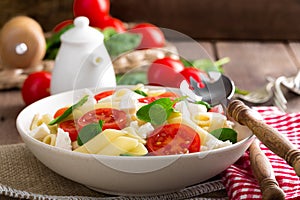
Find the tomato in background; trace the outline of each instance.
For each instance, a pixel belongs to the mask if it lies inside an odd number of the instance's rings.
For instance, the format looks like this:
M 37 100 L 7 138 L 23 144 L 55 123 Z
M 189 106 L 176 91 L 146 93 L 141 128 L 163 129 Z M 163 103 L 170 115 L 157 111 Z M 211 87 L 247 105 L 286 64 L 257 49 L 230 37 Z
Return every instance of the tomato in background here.
M 26 79 L 23 84 L 21 92 L 22 94 L 23 99 L 26 105 L 28 105 L 36 101 L 51 95 L 50 94 L 50 89 L 51 75 L 49 72 L 43 71 L 39 71 L 41 72 L 35 72 L 30 74 Z
M 164 47 L 165 45 L 165 38 L 163 32 L 156 26 L 152 24 L 148 23 L 141 23 L 136 25 L 129 30 L 128 31 L 132 33 L 140 34 L 142 35 L 142 39 L 140 45 L 136 48 L 139 49 L 158 48 Z
M 115 129 L 119 130 L 125 128 L 127 121 L 127 117 L 125 112 L 123 111 L 111 108 L 99 108 L 95 110 L 93 110 L 88 112 L 78 119 L 77 124 L 79 128 L 80 129 L 89 124 L 94 123 L 98 123 L 100 119 L 104 121 L 104 122 L 102 130 L 109 129 Z
M 88 18 L 90 22 L 90 26 L 96 26 L 94 25 L 98 22 L 97 21 L 104 19 L 104 17 L 109 15 L 110 9 L 110 1 L 108 0 L 74 0 L 73 5 L 73 11 L 74 17 L 84 16 Z
M 187 67 L 183 69 L 178 75 L 175 82 L 177 83 L 177 86 L 175 87 L 179 87 L 181 82 L 185 79 L 190 85 L 190 77 L 191 77 L 196 81 L 199 83 L 199 87 L 202 88 L 206 87 L 205 86 L 201 79 L 201 74 L 206 75 L 206 73 L 196 68 L 192 67 Z
M 149 84 L 154 85 L 158 85 L 170 87 L 176 87 L 176 81 L 178 74 L 179 73 L 184 69 L 184 65 L 183 64 L 180 60 L 176 60 L 169 57 L 165 57 L 165 58 L 155 60 L 150 66 L 148 70 L 147 76 Z
M 73 20 L 69 19 L 70 20 L 65 20 L 61 22 L 54 27 L 52 31 L 55 33 L 57 33 L 67 26 L 73 24 Z
M 113 28 L 117 31 L 116 32 L 120 33 L 125 31 L 125 27 L 122 21 L 116 18 L 109 16 L 105 16 L 103 19 L 99 20 L 95 20 L 93 24 L 90 24 L 94 27 L 96 27 L 102 30 L 109 27 Z
M 169 124 L 161 126 L 155 129 L 150 135 L 147 139 L 146 146 L 151 155 L 166 155 L 181 154 L 188 153 L 199 152 L 201 143 L 199 134 L 194 130 L 188 126 L 183 124 Z

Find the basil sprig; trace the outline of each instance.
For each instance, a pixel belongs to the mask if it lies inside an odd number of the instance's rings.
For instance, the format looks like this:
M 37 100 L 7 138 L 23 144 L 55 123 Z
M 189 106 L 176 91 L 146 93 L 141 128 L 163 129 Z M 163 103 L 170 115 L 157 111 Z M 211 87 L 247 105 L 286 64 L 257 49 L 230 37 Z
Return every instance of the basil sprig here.
M 97 123 L 92 123 L 85 126 L 80 130 L 78 134 L 77 141 L 78 145 L 82 146 L 84 144 L 97 135 L 102 132 L 102 130 L 104 122 L 103 120 L 99 120 L 99 122 Z
M 222 141 L 226 141 L 228 140 L 233 143 L 233 144 L 237 142 L 237 133 L 234 129 L 228 128 L 219 128 L 221 129 L 217 129 L 210 132 L 210 134 L 211 134 L 218 139 Z
M 183 96 L 172 101 L 170 98 L 161 98 L 157 100 L 156 100 L 149 104 L 142 107 L 138 110 L 136 114 L 138 118 L 139 119 L 148 122 L 152 123 L 154 125 L 160 125 L 164 123 L 168 118 L 171 114 L 173 112 L 175 112 L 173 106 L 176 103 L 186 98 L 187 97 Z
M 81 106 L 86 102 L 87 102 L 89 96 L 87 95 L 86 95 L 75 104 L 70 107 L 61 115 L 57 117 L 53 120 L 50 123 L 49 121 L 49 125 L 53 125 L 59 123 L 65 119 L 71 114 L 73 110 Z

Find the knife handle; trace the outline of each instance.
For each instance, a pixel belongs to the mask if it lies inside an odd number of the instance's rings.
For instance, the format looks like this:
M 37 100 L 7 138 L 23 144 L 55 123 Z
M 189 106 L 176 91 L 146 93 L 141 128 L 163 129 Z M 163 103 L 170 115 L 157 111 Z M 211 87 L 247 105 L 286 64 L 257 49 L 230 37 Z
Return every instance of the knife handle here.
M 246 125 L 261 142 L 273 152 L 286 161 L 289 165 L 293 167 L 297 175 L 300 176 L 300 152 L 284 135 L 280 134 L 277 130 L 272 127 L 268 125 L 262 120 L 260 114 L 246 106 L 242 101 L 238 100 L 233 100 L 235 101 L 230 102 L 227 109 L 229 115 L 238 122 L 242 125 Z
M 251 145 L 249 149 L 250 153 L 250 161 L 253 173 L 257 180 L 258 180 L 262 194 L 262 199 L 265 200 L 275 200 L 273 199 L 281 200 L 285 199 L 285 194 L 281 188 L 279 186 L 277 181 L 276 181 L 272 166 L 265 154 L 262 152 L 259 146 L 258 140 L 255 139 Z

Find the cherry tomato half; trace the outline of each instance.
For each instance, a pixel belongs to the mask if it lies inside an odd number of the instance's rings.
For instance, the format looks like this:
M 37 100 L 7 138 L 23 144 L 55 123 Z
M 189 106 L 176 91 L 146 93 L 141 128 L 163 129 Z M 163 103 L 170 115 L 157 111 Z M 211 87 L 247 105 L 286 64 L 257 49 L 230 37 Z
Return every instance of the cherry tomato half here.
M 50 89 L 51 75 L 49 72 L 43 71 L 38 71 L 40 72 L 35 72 L 29 75 L 24 82 L 21 90 L 23 99 L 26 105 L 28 105 L 36 101 L 45 97 L 50 96 Z
M 99 20 L 95 20 L 91 26 L 99 28 L 102 30 L 106 28 L 113 28 L 117 31 L 116 32 L 120 33 L 125 31 L 125 27 L 122 21 L 116 18 L 114 18 L 110 16 L 105 16 L 103 19 Z
M 106 97 L 111 96 L 114 92 L 114 90 L 110 90 L 102 92 L 101 92 L 95 95 L 94 97 L 96 101 L 98 101 Z
M 166 92 L 162 94 L 157 96 L 147 97 L 141 98 L 137 100 L 141 103 L 148 103 L 146 104 L 152 103 L 152 102 L 161 98 L 165 98 L 168 97 L 172 99 L 174 99 L 178 97 L 178 95 L 174 93 L 170 92 Z
M 161 126 L 155 129 L 150 135 L 147 139 L 147 143 L 146 144 L 147 148 L 151 155 L 166 155 L 181 154 L 188 153 L 199 152 L 201 143 L 200 138 L 197 132 L 188 126 L 183 124 L 169 124 Z
M 169 57 L 165 57 L 165 58 L 155 60 L 150 66 L 148 70 L 147 76 L 149 84 L 154 85 L 158 85 L 170 87 L 176 87 L 176 81 L 178 74 L 179 73 L 184 69 L 184 65 L 183 64 L 180 60 L 176 60 Z
M 91 123 L 98 123 L 99 120 L 103 120 L 104 122 L 102 129 L 102 130 L 109 129 L 116 129 L 121 130 L 119 129 L 125 128 L 127 122 L 126 113 L 123 111 L 111 108 L 98 108 L 100 109 L 93 110 L 88 112 L 81 117 L 79 119 L 77 123 L 80 129 L 87 125 Z
M 110 5 L 110 1 L 108 0 L 74 0 L 73 5 L 73 11 L 74 17 L 84 16 L 88 18 L 91 26 L 95 26 L 96 22 L 104 19 L 104 17 L 109 15 Z
M 139 49 L 158 48 L 165 46 L 165 38 L 163 32 L 156 26 L 152 24 L 148 23 L 141 23 L 134 26 L 134 27 L 129 30 L 129 32 L 134 33 L 140 34 L 142 35 L 142 39 L 140 45 L 136 48 Z
M 62 115 L 69 107 L 64 107 L 59 109 L 58 109 L 53 116 L 55 118 L 56 118 Z
M 59 122 L 59 127 L 64 130 L 64 131 L 69 133 L 69 138 L 70 136 L 71 141 L 76 141 L 77 139 L 78 133 L 75 122 L 74 120 L 66 120 L 68 121 L 64 121 L 60 123 Z

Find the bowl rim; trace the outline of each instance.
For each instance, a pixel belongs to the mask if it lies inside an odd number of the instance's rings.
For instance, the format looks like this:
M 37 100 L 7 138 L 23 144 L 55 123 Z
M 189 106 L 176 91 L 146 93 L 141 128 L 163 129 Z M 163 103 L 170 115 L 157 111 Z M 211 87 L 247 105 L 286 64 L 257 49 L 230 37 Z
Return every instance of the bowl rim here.
M 27 132 L 25 128 L 22 124 L 22 120 L 23 116 L 27 110 L 29 110 L 36 105 L 48 99 L 56 98 L 62 96 L 73 94 L 77 92 L 83 91 L 87 89 L 91 91 L 98 91 L 98 92 L 114 88 L 125 88 L 132 87 L 135 85 L 119 85 L 115 87 L 105 87 L 93 89 L 86 88 L 82 89 L 63 92 L 46 97 L 35 102 L 27 106 L 22 110 L 21 110 L 16 119 L 16 126 L 18 131 L 22 138 L 25 143 L 28 141 L 34 144 L 43 148 L 46 148 L 51 151 L 68 155 L 74 156 L 80 158 L 89 159 L 96 156 L 98 158 L 109 159 L 113 158 L 123 160 L 134 160 L 155 159 L 153 160 L 160 159 L 168 159 L 168 158 L 172 159 L 180 157 L 196 157 L 194 156 L 200 157 L 204 155 L 213 153 L 214 154 L 224 151 L 229 151 L 229 150 L 241 145 L 249 140 L 251 140 L 254 135 L 250 130 L 251 134 L 243 139 L 231 145 L 215 149 L 185 154 L 164 155 L 152 156 L 114 156 L 95 154 L 87 154 L 79 152 L 76 152 L 60 148 L 54 146 L 48 145 L 30 136 Z M 175 90 L 180 90 L 177 88 L 173 88 L 157 86 L 146 86 L 146 87 Z

